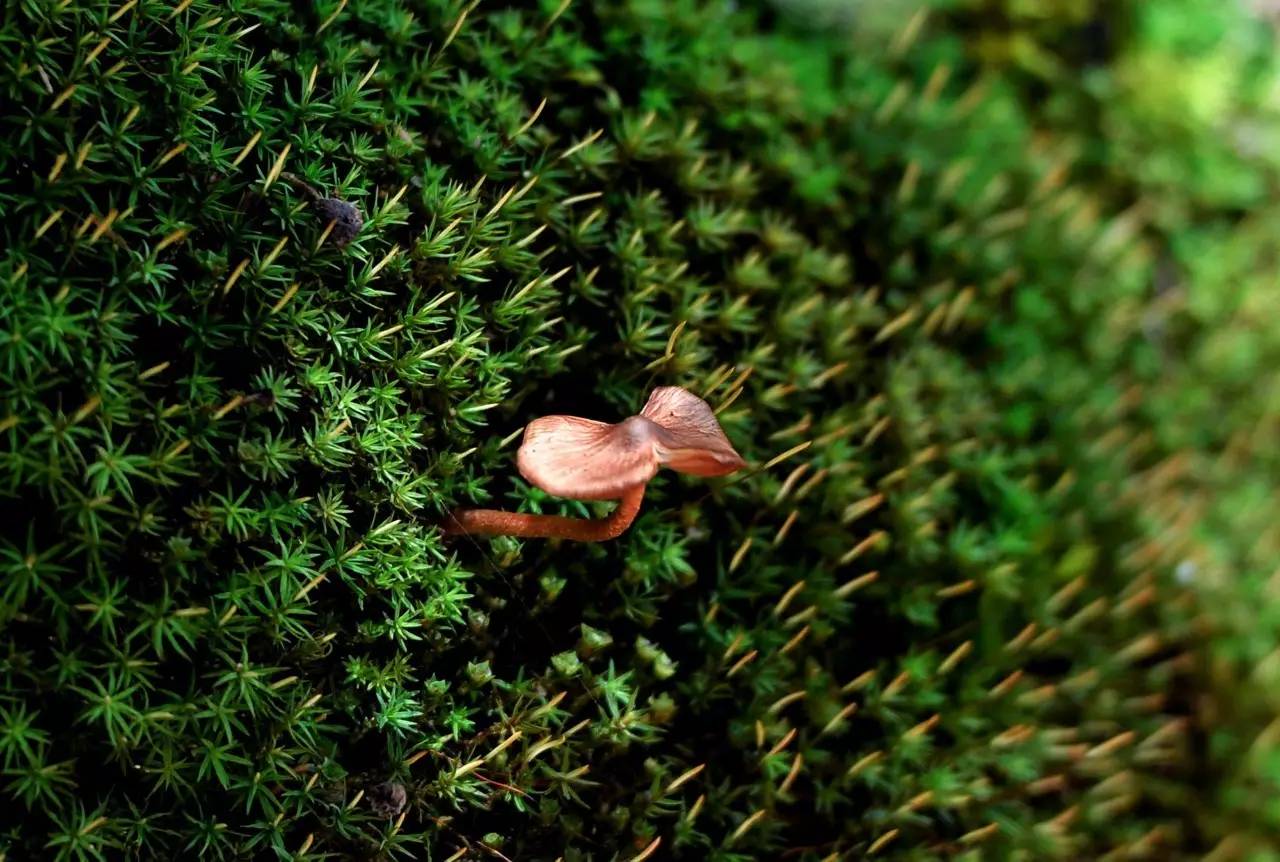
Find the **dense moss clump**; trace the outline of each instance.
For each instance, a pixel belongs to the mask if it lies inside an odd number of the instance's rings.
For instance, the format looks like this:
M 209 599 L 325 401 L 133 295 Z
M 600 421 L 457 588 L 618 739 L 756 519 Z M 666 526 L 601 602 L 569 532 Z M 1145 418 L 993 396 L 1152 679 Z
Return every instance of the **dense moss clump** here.
M 547 859 L 1184 858 L 1265 848 L 1279 824 L 1238 793 L 1267 775 L 1225 776 L 1241 751 L 1271 753 L 1269 703 L 1218 716 L 1248 660 L 1201 643 L 1223 627 L 1187 580 L 1189 528 L 1150 523 L 1200 441 L 1150 435 L 1177 396 L 1150 392 L 1159 350 L 1145 334 L 1161 240 L 1190 231 L 1188 213 L 1147 228 L 1126 207 L 1154 187 L 1227 218 L 1238 200 L 1200 200 L 1132 151 L 1083 155 L 1061 113 L 1084 112 L 1091 92 L 1072 83 L 1041 113 L 1044 64 L 1001 65 L 1055 52 L 1006 10 L 901 16 L 890 33 L 797 33 L 785 9 L 673 0 L 458 3 L 447 0 L 29 2 L 4 11 L 0 385 L 0 768 L 0 858 Z M 588 514 L 591 506 L 551 498 L 519 481 L 511 456 L 524 422 L 557 411 L 613 421 L 636 411 L 654 385 L 682 385 L 707 398 L 750 470 L 712 482 L 660 475 L 634 528 L 608 545 L 441 537 L 438 518 L 455 504 Z

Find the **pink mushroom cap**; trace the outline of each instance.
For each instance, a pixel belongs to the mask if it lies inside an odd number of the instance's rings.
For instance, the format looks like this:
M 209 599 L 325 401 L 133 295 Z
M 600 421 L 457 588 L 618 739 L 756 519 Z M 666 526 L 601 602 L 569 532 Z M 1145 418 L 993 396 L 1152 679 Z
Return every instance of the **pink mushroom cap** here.
M 553 495 L 580 500 L 609 500 L 621 498 L 628 490 L 648 482 L 662 465 L 683 473 L 707 477 L 729 475 L 747 465 L 727 438 L 708 403 L 679 386 L 655 388 L 640 414 L 613 424 L 573 416 L 555 415 L 540 418 L 527 425 L 517 457 L 518 472 L 531 484 Z

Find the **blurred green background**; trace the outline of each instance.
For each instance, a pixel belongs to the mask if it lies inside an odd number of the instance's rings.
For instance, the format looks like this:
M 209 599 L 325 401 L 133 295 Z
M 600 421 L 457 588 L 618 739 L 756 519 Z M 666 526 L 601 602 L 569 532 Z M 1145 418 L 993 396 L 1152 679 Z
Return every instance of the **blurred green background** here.
M 1261 0 L 360 0 L 123 0 L 21 0 L 0 9 L 0 859 L 563 860 L 1280 860 L 1280 256 L 1280 6 Z M 655 385 L 683 385 L 706 399 L 751 468 L 723 481 L 661 475 L 631 531 L 607 544 L 440 536 L 440 517 L 459 504 L 586 516 L 609 508 L 553 498 L 519 479 L 512 458 L 524 423 L 560 411 L 612 422 L 635 411 Z M 304 190 L 354 204 L 363 226 L 344 244 Z

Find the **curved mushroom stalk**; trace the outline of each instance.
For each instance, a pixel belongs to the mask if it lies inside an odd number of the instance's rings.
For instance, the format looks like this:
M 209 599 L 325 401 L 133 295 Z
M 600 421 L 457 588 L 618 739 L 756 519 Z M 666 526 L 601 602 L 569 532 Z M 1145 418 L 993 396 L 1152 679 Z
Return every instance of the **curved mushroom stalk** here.
M 615 424 L 571 416 L 558 415 L 539 418 L 527 426 L 516 463 L 522 476 L 533 485 L 555 495 L 578 500 L 620 500 L 610 516 L 593 520 L 485 509 L 461 509 L 450 514 L 442 526 L 445 535 L 466 534 L 506 535 L 527 538 L 558 538 L 576 541 L 607 541 L 627 531 L 640 509 L 646 484 L 662 466 L 698 476 L 724 476 L 744 467 L 746 463 L 730 444 L 707 402 L 679 387 L 661 387 L 655 390 L 640 413 Z
M 638 514 L 644 495 L 645 485 L 638 485 L 626 492 L 609 516 L 597 519 L 586 519 L 485 509 L 463 509 L 452 512 L 441 527 L 445 535 L 503 535 L 524 538 L 553 538 L 584 542 L 600 542 L 616 538 L 627 530 Z

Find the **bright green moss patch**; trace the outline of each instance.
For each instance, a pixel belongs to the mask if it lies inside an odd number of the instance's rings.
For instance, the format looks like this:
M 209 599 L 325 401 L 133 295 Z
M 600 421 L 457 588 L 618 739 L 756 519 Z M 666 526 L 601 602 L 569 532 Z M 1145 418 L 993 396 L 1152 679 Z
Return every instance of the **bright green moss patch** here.
M 769 16 L 681 0 L 556 3 L 139 3 L 29 2 L 4 13 L 0 374 L 0 759 L 6 858 L 548 859 L 1195 858 L 1233 830 L 1202 811 L 1215 740 L 1199 723 L 1196 601 L 1172 576 L 1181 548 L 1141 522 L 1163 462 L 1143 445 L 1141 403 L 1122 387 L 1151 350 L 1133 334 L 1156 258 L 1091 186 L 1070 183 L 1070 142 L 1037 139 L 1017 76 L 981 75 L 957 30 L 906 23 L 873 50 L 761 28 Z M 612 421 L 635 412 L 654 385 L 682 385 L 707 398 L 752 469 L 715 482 L 660 475 L 633 529 L 609 545 L 442 539 L 433 524 L 451 505 L 474 504 L 582 515 L 595 508 L 533 491 L 514 472 L 515 441 L 525 421 L 557 411 Z M 358 207 L 364 224 L 349 243 L 289 176 Z

